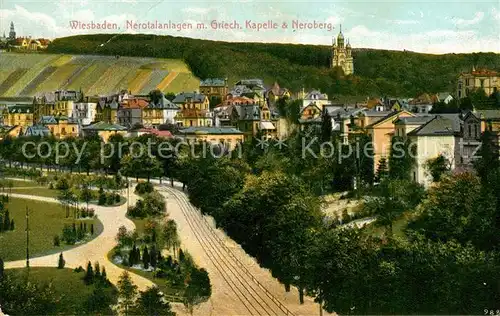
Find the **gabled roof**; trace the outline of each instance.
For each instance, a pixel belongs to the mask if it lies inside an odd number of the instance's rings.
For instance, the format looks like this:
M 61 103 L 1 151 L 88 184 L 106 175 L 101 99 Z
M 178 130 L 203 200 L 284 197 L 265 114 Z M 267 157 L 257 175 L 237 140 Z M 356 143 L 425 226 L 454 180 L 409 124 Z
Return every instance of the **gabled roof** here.
M 50 134 L 50 131 L 46 126 L 42 125 L 34 125 L 27 127 L 25 134 L 27 136 L 42 136 L 42 137 L 51 135 Z
M 366 127 L 366 128 L 370 128 L 375 127 L 375 126 L 392 119 L 399 115 L 403 113 L 405 113 L 411 116 L 416 116 L 412 113 L 404 110 L 399 110 L 401 111 L 393 111 L 383 117 L 375 122 L 367 126 Z M 367 113 L 366 111 L 365 114 Z
M 158 136 L 158 137 L 169 138 L 173 137 L 172 133 L 170 131 L 164 130 L 161 131 L 157 129 L 151 128 L 141 128 L 143 129 L 139 129 L 138 132 L 143 133 L 152 134 Z
M 261 86 L 263 89 L 264 83 L 262 79 L 254 78 L 252 79 L 242 79 L 235 84 L 236 85 L 254 86 Z
M 180 94 L 176 95 L 176 96 L 172 102 L 177 104 L 181 103 L 185 103 L 187 99 L 192 99 L 192 102 L 196 103 L 200 103 L 204 102 L 206 97 L 205 96 L 204 94 L 195 93 L 181 92 Z
M 337 108 L 325 107 L 328 112 L 328 114 L 332 117 L 349 118 L 349 117 L 357 115 L 357 114 L 365 112 L 365 108 L 355 108 L 351 107 L 341 108 L 342 109 Z M 332 109 L 332 111 L 329 110 Z
M 243 134 L 242 132 L 237 129 L 233 127 L 196 127 L 192 126 L 190 127 L 179 131 L 179 133 L 186 134 L 213 134 L 222 135 L 239 134 Z
M 57 124 L 57 121 L 54 116 L 42 116 L 39 121 L 39 124 Z
M 148 108 L 165 109 L 177 110 L 181 108 L 180 107 L 169 100 L 163 95 L 162 96 L 158 101 L 157 103 L 152 102 L 152 101 L 148 104 Z
M 406 117 L 401 117 L 395 120 L 394 123 L 395 124 L 410 125 L 418 125 L 427 123 L 430 120 L 434 118 L 434 116 L 430 115 L 424 115 L 426 116 Z
M 224 87 L 226 84 L 226 80 L 221 78 L 208 78 L 204 80 L 201 80 L 200 83 L 200 87 L 211 86 Z
M 492 120 L 496 120 L 500 119 L 500 110 L 475 110 L 474 112 L 475 116 L 481 118 L 481 119 Z
M 124 100 L 122 103 L 122 108 L 127 109 L 143 109 L 147 107 L 148 106 L 148 102 L 146 100 L 138 98 L 132 98 L 130 99 Z
M 127 130 L 127 128 L 123 126 L 117 124 L 113 124 L 107 123 L 101 121 L 91 125 L 84 127 L 83 126 L 83 130 L 97 131 L 123 131 Z
M 15 113 L 26 114 L 33 113 L 32 106 L 30 105 L 19 105 L 15 104 L 17 105 L 9 106 L 7 108 L 8 113 Z
M 408 133 L 408 136 L 452 136 L 456 134 L 456 132 L 453 127 L 453 123 L 452 120 L 443 117 L 437 114 L 433 119 L 429 121 L 425 124 Z
M 328 98 L 327 94 L 324 94 L 322 93 L 318 90 L 312 90 L 305 95 L 304 100 L 328 100 Z

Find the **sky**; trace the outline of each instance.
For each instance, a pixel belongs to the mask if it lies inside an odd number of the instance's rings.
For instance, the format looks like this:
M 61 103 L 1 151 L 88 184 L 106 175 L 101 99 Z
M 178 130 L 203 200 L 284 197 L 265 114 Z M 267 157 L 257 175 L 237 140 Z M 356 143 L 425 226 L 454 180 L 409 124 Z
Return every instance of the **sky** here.
M 413 51 L 438 54 L 447 53 L 492 52 L 500 53 L 500 1 L 448 1 L 438 0 L 408 1 L 404 0 L 366 1 L 353 0 L 349 1 L 264 1 L 242 0 L 238 1 L 138 0 L 0 0 L 0 35 L 4 32 L 8 35 L 10 21 L 14 22 L 17 36 L 26 36 L 54 38 L 78 34 L 111 32 L 116 33 L 146 33 L 228 41 L 263 42 L 330 45 L 333 36 L 337 36 L 341 23 L 344 36 L 350 41 L 353 48 L 369 48 Z M 136 30 L 126 28 L 126 21 L 158 23 L 191 23 L 194 29 L 174 30 L 160 30 L 156 29 Z M 108 31 L 75 29 L 70 29 L 70 21 L 101 23 L 105 21 L 117 24 L 121 29 Z M 303 22 L 329 23 L 335 27 L 330 31 L 324 28 L 292 29 L 292 20 Z M 258 23 L 277 22 L 278 28 L 258 31 L 247 27 L 246 20 Z M 224 22 L 238 21 L 242 29 L 211 29 L 211 21 Z M 205 23 L 205 29 L 197 29 L 197 23 Z

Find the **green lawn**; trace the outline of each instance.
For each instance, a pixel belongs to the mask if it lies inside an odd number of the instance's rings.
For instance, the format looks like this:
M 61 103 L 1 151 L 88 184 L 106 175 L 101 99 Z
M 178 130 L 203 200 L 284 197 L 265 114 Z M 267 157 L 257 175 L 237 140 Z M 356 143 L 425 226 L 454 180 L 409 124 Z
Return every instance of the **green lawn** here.
M 85 303 L 90 294 L 93 292 L 94 286 L 85 285 L 82 279 L 85 272 L 81 272 L 77 273 L 70 269 L 61 269 L 46 267 L 38 267 L 34 268 L 30 268 L 29 275 L 29 281 L 39 284 L 45 284 L 52 283 L 55 294 L 60 297 L 60 301 L 57 305 L 59 314 L 63 315 L 76 314 L 80 314 Z M 26 278 L 27 269 L 24 268 L 20 269 L 5 270 L 10 274 L 23 280 Z M 112 285 L 104 290 L 116 298 L 116 288 Z
M 7 180 L 12 182 L 14 187 L 28 187 L 39 186 L 39 184 L 34 181 L 30 181 L 12 180 Z
M 410 218 L 409 214 L 404 213 L 399 217 L 393 221 L 393 232 L 394 236 L 405 238 L 405 233 L 404 231 L 408 224 Z M 369 234 L 370 235 L 379 237 L 383 236 L 386 230 L 386 228 L 382 226 L 378 226 L 376 222 L 376 221 L 366 226 L 365 232 Z
M 14 188 L 10 191 L 11 190 L 6 190 L 6 192 L 9 192 L 19 194 L 32 195 L 44 197 L 57 198 L 59 192 L 57 190 L 46 188 L 48 187 L 16 187 L 18 188 Z
M 78 245 L 65 245 L 62 241 L 60 247 L 53 247 L 53 240 L 55 235 L 61 235 L 64 224 L 71 224 L 75 221 L 71 218 L 65 219 L 66 214 L 61 205 L 57 204 L 31 200 L 15 198 L 10 198 L 8 205 L 11 219 L 14 219 L 15 225 L 15 230 L 0 233 L 0 256 L 5 261 L 24 259 L 26 254 L 26 237 L 25 228 L 26 216 L 25 218 L 26 206 L 30 211 L 30 256 L 33 257 L 59 252 L 76 246 Z M 92 219 L 86 219 L 87 225 L 94 222 L 94 238 L 102 230 L 102 226 L 98 220 Z M 58 264 L 55 261 L 54 265 Z

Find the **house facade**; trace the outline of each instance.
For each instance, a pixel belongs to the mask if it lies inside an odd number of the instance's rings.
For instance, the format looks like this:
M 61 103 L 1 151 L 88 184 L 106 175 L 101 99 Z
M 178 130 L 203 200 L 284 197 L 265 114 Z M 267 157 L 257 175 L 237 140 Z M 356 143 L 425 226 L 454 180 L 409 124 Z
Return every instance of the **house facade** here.
M 194 126 L 207 127 L 212 126 L 212 114 L 209 109 L 209 100 L 207 96 L 203 94 L 195 93 L 183 93 L 178 94 L 172 102 L 177 105 L 178 105 L 180 109 L 175 118 L 175 120 L 179 122 L 181 126 L 187 127 Z
M 454 129 L 452 120 L 436 115 L 434 118 L 411 132 L 407 135 L 416 150 L 416 160 L 411 172 L 413 180 L 427 186 L 432 182 L 432 178 L 428 170 L 427 165 L 429 160 L 442 156 L 446 159 L 448 166 L 451 170 L 455 169 L 456 161 L 455 159 L 457 150 L 456 146 L 459 136 Z
M 457 85 L 457 95 L 458 99 L 466 97 L 475 90 L 480 88 L 483 89 L 488 96 L 497 91 L 500 87 L 500 80 L 498 72 L 486 69 L 476 69 L 473 67 L 471 72 L 465 73 L 461 73 L 458 78 Z
M 392 138 L 395 134 L 395 128 L 393 122 L 398 119 L 402 117 L 412 117 L 416 115 L 412 113 L 404 110 L 402 111 L 397 111 L 391 112 L 385 116 L 379 119 L 375 122 L 365 127 L 368 134 L 371 138 L 373 143 L 374 161 L 374 170 L 377 170 L 378 165 L 381 158 L 389 158 L 391 144 Z

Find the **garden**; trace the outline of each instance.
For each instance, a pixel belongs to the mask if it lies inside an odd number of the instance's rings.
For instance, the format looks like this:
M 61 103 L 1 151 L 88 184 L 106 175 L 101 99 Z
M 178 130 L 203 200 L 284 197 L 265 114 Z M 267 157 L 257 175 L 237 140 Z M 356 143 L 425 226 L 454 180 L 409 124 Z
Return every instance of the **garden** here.
M 92 210 L 82 210 L 78 212 L 77 217 L 66 217 L 64 206 L 54 203 L 9 197 L 3 194 L 0 203 L 0 218 L 3 225 L 0 231 L 0 257 L 7 261 L 24 259 L 26 255 L 26 211 L 29 215 L 30 256 L 35 257 L 58 252 L 69 249 L 94 238 L 99 234 L 102 229 L 102 225 L 93 214 Z
M 44 175 L 40 170 L 35 169 L 13 168 L 4 167 L 0 172 L 1 176 L 8 177 L 22 178 L 27 181 L 20 180 L 4 179 L 0 179 L 0 191 L 5 191 L 7 188 L 9 193 L 32 195 L 56 198 L 64 204 L 76 205 L 78 202 L 87 204 L 95 204 L 103 206 L 118 206 L 125 203 L 126 199 L 119 194 L 126 189 L 126 181 L 119 174 L 112 177 L 108 177 L 100 175 L 86 175 L 78 174 L 49 172 Z
M 180 247 L 180 243 L 175 221 L 169 219 L 165 211 L 165 202 L 164 197 L 153 189 L 150 183 L 136 185 L 136 192 L 143 198 L 137 201 L 136 205 L 129 208 L 127 215 L 136 224 L 136 230 L 130 232 L 124 227 L 120 228 L 116 237 L 118 244 L 109 254 L 110 260 L 114 263 L 123 268 L 149 279 L 158 285 L 159 289 L 166 294 L 169 300 L 184 303 L 188 309 L 208 299 L 211 294 L 211 286 L 207 271 L 197 267 L 190 255 Z

